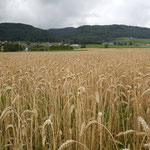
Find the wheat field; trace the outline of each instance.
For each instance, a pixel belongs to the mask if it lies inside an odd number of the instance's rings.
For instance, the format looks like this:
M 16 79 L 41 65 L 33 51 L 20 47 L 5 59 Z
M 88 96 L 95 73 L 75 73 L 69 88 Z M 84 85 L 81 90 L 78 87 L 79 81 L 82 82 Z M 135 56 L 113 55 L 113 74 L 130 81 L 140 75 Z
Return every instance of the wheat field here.
M 64 149 L 69 150 L 145 150 L 150 149 L 150 61 L 150 49 L 89 49 L 89 51 L 79 52 L 40 52 L 0 53 L 0 150 L 60 150 Z

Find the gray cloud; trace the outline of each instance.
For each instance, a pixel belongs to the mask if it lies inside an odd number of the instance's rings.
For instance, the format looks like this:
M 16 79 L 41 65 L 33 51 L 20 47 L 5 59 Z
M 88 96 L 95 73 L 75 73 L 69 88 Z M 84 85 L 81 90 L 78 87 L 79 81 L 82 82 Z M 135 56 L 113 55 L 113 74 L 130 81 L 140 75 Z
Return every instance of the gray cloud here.
M 150 20 L 149 22 L 150 14 L 150 4 L 149 0 L 91 0 L 53 0 L 0 0 L 0 22 L 19 22 L 33 25 L 37 27 L 44 28 L 54 28 L 70 26 L 77 26 L 90 24 L 91 25 L 97 24 L 101 25 L 108 24 L 119 24 L 136 25 L 141 26 L 150 27 Z

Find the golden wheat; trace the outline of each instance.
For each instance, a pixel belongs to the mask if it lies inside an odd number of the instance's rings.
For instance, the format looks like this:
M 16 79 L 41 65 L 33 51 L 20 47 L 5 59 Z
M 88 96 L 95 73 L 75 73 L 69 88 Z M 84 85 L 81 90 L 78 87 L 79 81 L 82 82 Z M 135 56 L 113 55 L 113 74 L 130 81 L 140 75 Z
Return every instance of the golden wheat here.
M 99 150 L 130 149 L 134 150 L 150 148 L 149 144 L 150 142 L 150 110 L 150 49 L 89 49 L 89 51 L 79 52 L 52 52 L 6 53 L 0 53 L 0 149 L 23 150 L 47 149 L 52 150 L 63 149 L 76 150 L 80 149 Z

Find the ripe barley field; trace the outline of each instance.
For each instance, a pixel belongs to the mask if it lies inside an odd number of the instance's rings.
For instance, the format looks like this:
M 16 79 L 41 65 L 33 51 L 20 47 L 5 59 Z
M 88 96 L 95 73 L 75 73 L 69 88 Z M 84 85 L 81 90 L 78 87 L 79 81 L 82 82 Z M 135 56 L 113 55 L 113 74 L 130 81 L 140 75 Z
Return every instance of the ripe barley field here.
M 89 49 L 89 51 L 79 52 L 36 52 L 4 53 L 0 53 L 0 150 L 63 150 L 61 149 L 71 150 L 146 150 L 150 149 L 150 61 L 150 49 Z

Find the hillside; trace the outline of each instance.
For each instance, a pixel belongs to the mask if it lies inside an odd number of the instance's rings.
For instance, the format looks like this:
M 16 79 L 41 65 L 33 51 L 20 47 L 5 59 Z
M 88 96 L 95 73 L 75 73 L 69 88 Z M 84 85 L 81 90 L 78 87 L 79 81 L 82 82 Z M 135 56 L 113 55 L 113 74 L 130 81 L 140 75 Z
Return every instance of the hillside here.
M 5 41 L 3 40 L 12 41 L 30 41 L 34 42 L 39 41 L 43 42 L 50 41 L 56 41 L 55 36 L 50 33 L 46 30 L 41 30 L 43 29 L 36 28 L 32 26 L 24 24 L 8 23 L 1 23 L 0 26 L 0 41 Z
M 22 41 L 43 42 L 48 42 L 46 41 L 52 42 L 56 42 L 60 41 L 76 43 L 85 43 L 92 44 L 90 43 L 96 44 L 104 42 L 117 40 L 119 38 L 127 37 L 135 39 L 135 38 L 140 39 L 150 39 L 150 29 L 148 28 L 138 27 L 134 26 L 118 25 L 107 25 L 103 26 L 97 25 L 91 26 L 87 25 L 85 26 L 81 26 L 77 28 L 70 27 L 66 28 L 54 29 L 45 30 L 33 27 L 33 26 L 28 25 L 24 24 L 8 23 L 1 23 L 0 26 L 0 41 L 5 41 L 3 40 L 12 41 Z
M 133 26 L 119 25 L 107 25 L 103 26 L 96 25 L 92 26 L 83 26 L 76 28 L 70 28 L 54 29 L 50 29 L 49 32 L 55 34 L 56 37 L 61 39 L 62 40 L 66 41 L 69 40 L 75 42 L 95 43 L 97 43 L 105 41 L 110 41 L 114 40 L 119 37 L 130 37 L 147 39 L 150 38 L 150 30 L 149 28 L 145 28 Z

